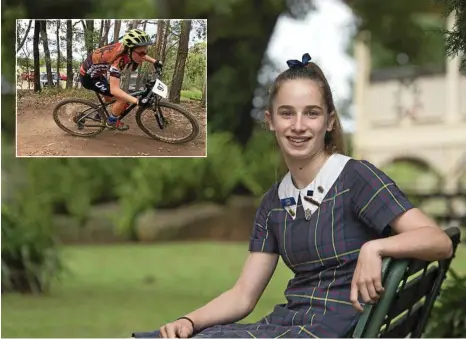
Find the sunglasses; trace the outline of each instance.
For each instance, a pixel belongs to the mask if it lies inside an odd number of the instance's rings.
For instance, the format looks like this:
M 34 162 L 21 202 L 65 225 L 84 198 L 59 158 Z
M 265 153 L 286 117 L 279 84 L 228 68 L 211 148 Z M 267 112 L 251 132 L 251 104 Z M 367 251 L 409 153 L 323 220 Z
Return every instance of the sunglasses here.
M 135 51 L 133 52 L 137 54 L 141 57 L 145 57 L 143 56 L 147 55 L 147 52 L 138 52 Z

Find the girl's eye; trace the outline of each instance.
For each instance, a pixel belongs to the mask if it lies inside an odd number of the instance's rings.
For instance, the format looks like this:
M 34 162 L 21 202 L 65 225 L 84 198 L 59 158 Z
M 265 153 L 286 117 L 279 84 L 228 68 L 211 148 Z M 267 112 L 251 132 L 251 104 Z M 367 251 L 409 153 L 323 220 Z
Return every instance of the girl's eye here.
M 318 116 L 319 114 L 319 112 L 317 111 L 310 111 L 306 113 L 307 115 L 312 116 Z
M 292 112 L 288 111 L 282 111 L 280 114 L 284 116 L 291 116 L 292 114 Z

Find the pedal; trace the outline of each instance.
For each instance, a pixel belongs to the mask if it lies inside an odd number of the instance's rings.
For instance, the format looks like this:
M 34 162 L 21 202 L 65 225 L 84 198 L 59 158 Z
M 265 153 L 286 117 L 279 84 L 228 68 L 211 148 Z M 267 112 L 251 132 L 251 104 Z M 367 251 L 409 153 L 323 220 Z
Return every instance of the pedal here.
M 118 120 L 115 125 L 115 128 L 120 131 L 125 131 L 129 130 L 129 126 L 122 124 L 120 120 Z
M 119 127 L 114 128 L 118 130 L 121 131 L 125 131 L 129 130 L 129 126 L 123 125 L 125 126 Z

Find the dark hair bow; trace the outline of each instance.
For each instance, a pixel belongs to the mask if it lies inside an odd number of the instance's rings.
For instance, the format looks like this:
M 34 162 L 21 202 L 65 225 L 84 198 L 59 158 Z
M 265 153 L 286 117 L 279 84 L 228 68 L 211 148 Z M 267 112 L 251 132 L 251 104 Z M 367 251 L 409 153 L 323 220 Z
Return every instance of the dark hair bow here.
M 302 61 L 296 60 L 295 59 L 286 61 L 288 66 L 290 67 L 288 68 L 304 68 L 311 60 L 310 54 L 306 53 L 302 56 Z

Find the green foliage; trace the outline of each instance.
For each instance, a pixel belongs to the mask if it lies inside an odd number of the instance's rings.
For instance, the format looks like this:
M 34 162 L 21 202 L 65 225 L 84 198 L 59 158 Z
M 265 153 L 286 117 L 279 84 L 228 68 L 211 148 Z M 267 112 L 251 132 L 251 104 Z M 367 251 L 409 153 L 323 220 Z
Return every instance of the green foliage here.
M 239 185 L 245 174 L 240 147 L 234 142 L 232 136 L 228 133 L 218 133 L 209 135 L 208 142 L 208 158 L 152 159 L 139 159 L 131 174 L 130 178 L 118 188 L 118 192 L 123 212 L 121 217 L 118 221 L 120 231 L 131 235 L 134 220 L 138 213 L 149 207 L 165 208 L 172 207 L 189 202 L 209 201 L 222 202 L 226 200 L 235 187 Z
M 443 65 L 445 54 L 443 37 L 440 33 L 444 26 L 444 21 L 441 15 L 442 9 L 441 5 L 434 6 L 433 1 L 415 0 L 407 2 L 403 0 L 384 1 L 380 2 L 369 0 L 355 0 L 348 3 L 360 20 L 357 30 L 367 30 L 371 32 L 373 63 L 373 68 L 395 67 L 399 65 L 397 58 L 398 54 L 403 53 L 409 56 L 408 64 L 413 65 L 424 66 L 432 64 L 437 65 Z
M 7 291 L 14 291 L 39 293 L 47 290 L 53 280 L 60 272 L 62 267 L 51 219 L 55 191 L 51 189 L 56 172 L 54 166 L 50 166 L 46 171 L 41 170 L 47 162 L 42 160 L 31 161 L 27 159 L 15 159 L 13 153 L 2 144 L 2 159 L 4 165 L 2 169 L 2 288 Z
M 95 2 L 94 7 L 93 13 L 92 17 L 102 17 L 116 19 L 124 19 L 131 18 L 136 19 L 157 18 L 157 12 L 155 4 L 155 1 L 151 0 L 130 1 L 122 0 L 113 0 L 111 1 L 103 1 Z
M 2 209 L 1 213 L 2 221 L 2 270 L 1 274 L 2 280 L 2 291 L 6 292 L 13 291 L 27 293 L 27 292 L 40 293 L 48 290 L 50 285 L 62 270 L 62 264 L 56 241 L 53 234 L 49 221 L 39 207 L 26 204 L 16 211 L 11 207 L 2 204 Z M 34 211 L 37 215 L 32 215 Z
M 1 32 L 2 38 L 2 53 L 1 51 L 2 59 L 2 78 L 5 77 L 12 82 L 15 78 L 15 50 L 16 52 L 15 43 L 15 29 L 16 31 L 15 23 L 17 18 L 21 18 L 25 16 L 25 11 L 23 6 L 4 6 L 2 13 L 2 28 Z
M 256 196 L 261 196 L 268 190 L 273 183 L 280 180 L 285 173 L 285 168 L 276 139 L 273 133 L 260 129 L 256 129 L 248 143 L 243 154 L 243 160 L 247 169 L 247 175 L 243 178 L 244 186 Z
M 397 160 L 395 162 L 383 167 L 383 169 L 387 175 L 391 177 L 398 185 L 403 190 L 408 192 L 419 191 L 425 192 L 438 190 L 442 184 L 442 177 L 431 168 L 427 168 L 410 160 Z
M 202 91 L 206 75 L 206 64 L 207 50 L 206 52 L 207 45 L 204 41 L 200 43 L 198 43 L 189 49 L 187 58 L 186 63 L 182 89 L 187 90 L 192 89 L 196 89 Z
M 449 338 L 462 338 L 466 337 L 466 275 L 460 275 L 452 269 L 450 269 L 449 273 L 452 279 L 446 282 L 432 312 L 426 331 L 426 337 Z
M 446 52 L 449 57 L 453 57 L 457 55 L 463 55 L 461 66 L 460 66 L 462 70 L 466 72 L 466 2 L 459 0 L 435 0 L 436 4 L 437 3 L 443 4 L 445 8 L 445 15 L 450 15 L 454 11 L 456 11 L 455 16 L 455 23 L 454 27 L 450 30 L 445 30 L 446 48 Z
M 1 94 L 1 112 L 2 110 L 1 119 L 1 132 L 3 133 L 2 138 L 7 137 L 13 140 L 14 138 L 16 125 L 15 106 L 15 96 L 11 94 Z

